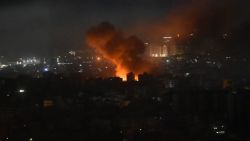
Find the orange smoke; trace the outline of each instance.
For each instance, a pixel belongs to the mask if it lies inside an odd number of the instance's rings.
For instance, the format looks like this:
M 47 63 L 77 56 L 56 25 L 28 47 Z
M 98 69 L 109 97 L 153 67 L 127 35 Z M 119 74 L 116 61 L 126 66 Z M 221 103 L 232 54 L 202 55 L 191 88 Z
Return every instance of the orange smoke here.
M 87 31 L 86 36 L 86 41 L 89 46 L 93 48 L 105 58 L 114 64 L 115 64 L 116 68 L 116 76 L 120 77 L 124 80 L 126 80 L 126 76 L 129 72 L 133 72 L 137 77 L 139 75 L 138 74 L 150 71 L 151 67 L 151 63 L 143 59 L 142 57 L 143 53 L 144 55 L 145 47 L 142 41 L 140 40 L 135 36 L 131 36 L 126 38 L 120 31 L 117 31 L 113 25 L 109 23 L 103 23 L 99 25 L 91 28 Z
M 193 0 L 185 3 L 172 9 L 165 13 L 167 14 L 157 21 L 140 23 L 140 22 L 136 25 L 132 25 L 131 32 L 137 32 L 141 35 L 152 40 L 158 41 L 158 39 L 164 36 L 173 36 L 181 38 L 186 36 L 192 34 L 192 33 L 197 34 L 210 32 L 216 30 L 225 30 L 235 21 L 233 21 L 235 13 L 237 13 L 237 9 L 233 8 L 237 4 L 233 4 L 232 0 L 222 0 L 219 2 L 215 0 Z
M 187 4 L 185 4 L 171 11 L 163 21 L 161 21 L 152 27 L 150 32 L 152 32 L 156 34 L 160 34 L 163 35 L 167 33 L 167 34 L 174 35 L 178 35 L 178 36 L 182 35 L 189 34 L 195 31 L 203 16 L 207 16 L 204 14 L 209 13 L 206 11 L 209 11 L 209 1 L 207 0 L 193 0 L 193 1 Z

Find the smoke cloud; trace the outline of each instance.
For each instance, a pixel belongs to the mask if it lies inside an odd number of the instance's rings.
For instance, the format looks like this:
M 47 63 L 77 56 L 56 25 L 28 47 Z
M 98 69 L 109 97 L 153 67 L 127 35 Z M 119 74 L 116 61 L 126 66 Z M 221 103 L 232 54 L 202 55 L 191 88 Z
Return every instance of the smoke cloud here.
M 116 65 L 116 75 L 124 79 L 126 79 L 126 77 L 127 73 L 131 72 L 135 73 L 135 75 L 146 72 L 150 71 L 151 67 L 151 63 L 148 61 L 143 59 L 143 55 L 145 51 L 146 48 L 144 44 L 140 39 L 135 36 L 133 36 L 125 37 L 122 33 L 122 32 L 117 30 L 112 24 L 106 22 L 90 28 L 86 33 L 86 41 L 89 46 L 93 48 L 105 58 L 110 61 L 114 64 Z
M 218 31 L 217 32 L 223 31 L 230 30 L 236 26 L 247 20 L 249 21 L 249 17 L 246 16 L 247 10 L 248 8 L 244 4 L 244 0 L 235 1 L 233 0 L 188 0 L 187 2 L 173 8 L 167 12 L 165 16 L 158 20 L 145 25 L 140 23 L 136 26 L 139 30 L 139 32 L 147 32 L 147 35 L 151 37 L 156 35 L 160 35 L 160 36 L 168 34 L 169 35 L 174 35 L 178 34 L 182 35 L 189 34 L 193 32 L 197 32 L 201 33 Z
M 229 51 L 230 52 L 234 52 L 240 49 L 233 44 L 235 43 L 239 44 L 239 39 L 241 39 L 240 43 L 244 43 L 244 47 L 247 41 L 248 40 L 242 41 L 246 34 L 249 30 L 250 17 L 248 16 L 249 10 L 249 1 L 243 0 L 219 0 L 187 0 L 179 5 L 175 6 L 170 10 L 166 11 L 166 15 L 159 19 L 151 22 L 146 23 L 139 23 L 130 28 L 132 32 L 137 32 L 139 36 L 143 37 L 150 42 L 157 44 L 163 36 L 179 37 L 178 40 L 180 41 L 187 42 L 189 35 L 194 35 L 195 39 L 189 47 L 190 52 L 198 53 L 205 52 L 212 49 L 222 53 Z M 229 44 L 225 44 L 225 40 L 220 40 L 223 35 L 229 36 L 227 42 L 233 42 Z

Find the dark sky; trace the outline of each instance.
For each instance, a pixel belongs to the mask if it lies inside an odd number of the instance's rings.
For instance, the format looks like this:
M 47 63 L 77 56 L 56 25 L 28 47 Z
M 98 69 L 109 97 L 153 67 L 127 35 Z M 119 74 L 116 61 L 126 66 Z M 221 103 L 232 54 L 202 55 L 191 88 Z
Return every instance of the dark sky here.
M 60 0 L 56 1 L 48 0 L 1 0 L 0 5 L 0 55 L 13 56 L 50 55 L 56 53 L 63 52 L 72 49 L 84 49 L 84 33 L 90 26 L 98 24 L 101 22 L 106 21 L 110 22 L 122 29 L 126 31 L 127 28 L 140 23 L 151 23 L 162 20 L 170 11 L 193 0 L 77 0 Z M 249 8 L 244 6 L 249 3 L 242 3 L 238 2 L 236 6 L 243 8 Z M 244 14 L 243 19 L 248 17 L 249 11 L 240 12 L 240 16 Z M 213 0 L 215 5 L 220 3 Z M 221 3 L 225 5 L 228 3 Z
M 88 27 L 104 21 L 108 21 L 123 28 L 132 24 L 138 21 L 148 21 L 156 19 L 163 15 L 167 8 L 171 6 L 172 2 L 171 1 L 157 0 L 159 1 L 151 0 L 96 0 L 68 1 L 53 1 L 35 0 L 37 1 L 20 0 L 12 1 L 6 0 L 0 2 L 0 55 L 46 55 L 49 53 L 70 50 L 71 48 L 76 49 L 84 48 L 83 41 L 84 33 Z

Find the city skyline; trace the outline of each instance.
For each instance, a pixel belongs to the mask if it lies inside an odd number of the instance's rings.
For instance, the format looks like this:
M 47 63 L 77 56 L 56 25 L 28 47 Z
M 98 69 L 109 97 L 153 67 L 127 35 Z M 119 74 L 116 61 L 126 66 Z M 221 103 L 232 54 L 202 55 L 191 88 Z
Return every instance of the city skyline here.
M 202 141 L 250 141 L 250 42 L 248 38 L 250 31 L 250 0 L 245 0 L 0 0 L 0 141 L 103 141 Z
M 174 36 L 172 32 L 177 32 L 178 30 L 184 30 L 190 26 L 181 24 L 188 20 L 196 27 L 188 29 L 187 33 L 192 34 L 192 29 L 201 39 L 194 48 L 196 49 L 203 48 L 209 48 L 203 45 L 208 43 L 212 45 L 227 51 L 236 52 L 240 54 L 248 52 L 248 43 L 246 37 L 249 31 L 249 18 L 247 14 L 249 11 L 248 1 L 244 0 L 236 1 L 231 0 L 229 1 L 223 0 L 219 2 L 214 0 L 190 1 L 192 0 L 172 0 L 168 1 L 160 0 L 138 0 L 134 1 L 110 0 L 102 1 L 98 0 L 90 1 L 91 0 L 83 1 L 42 1 L 38 0 L 32 1 L 27 0 L 23 1 L 16 0 L 11 2 L 5 0 L 0 3 L 1 8 L 0 13 L 1 24 L 0 25 L 0 36 L 1 40 L 0 45 L 0 53 L 9 56 L 34 56 L 38 55 L 49 56 L 70 50 L 85 50 L 87 47 L 84 41 L 85 32 L 90 27 L 105 21 L 110 22 L 122 30 L 125 34 L 136 35 L 145 42 L 155 41 L 155 37 L 160 38 L 165 32 L 166 36 Z M 227 47 L 221 47 L 221 42 L 217 40 L 218 36 L 222 36 L 225 34 L 229 35 L 233 39 L 227 43 Z M 175 21 L 179 24 L 177 30 L 173 30 Z M 193 12 L 202 13 L 193 17 Z M 164 32 L 158 32 L 158 29 Z

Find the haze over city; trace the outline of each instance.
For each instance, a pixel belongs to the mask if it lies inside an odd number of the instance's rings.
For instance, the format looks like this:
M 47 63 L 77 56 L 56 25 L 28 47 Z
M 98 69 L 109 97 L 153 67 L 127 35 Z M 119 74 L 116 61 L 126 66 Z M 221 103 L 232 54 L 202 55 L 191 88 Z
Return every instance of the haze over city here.
M 115 141 L 164 141 L 168 140 L 179 141 L 250 141 L 250 72 L 250 52 L 248 35 L 250 31 L 250 2 L 246 0 L 87 0 L 11 0 L 1 0 L 0 6 L 0 141 L 76 141 L 83 140 L 98 141 L 102 140 Z
M 108 0 L 102 1 L 98 0 L 76 1 L 49 1 L 30 0 L 18 1 L 20 0 L 9 1 L 5 0 L 1 2 L 0 20 L 1 18 L 0 35 L 1 38 L 0 49 L 1 54 L 12 56 L 41 56 L 52 55 L 71 50 L 83 50 L 87 48 L 83 38 L 86 31 L 92 26 L 105 22 L 109 22 L 125 33 L 132 35 L 136 35 L 145 42 L 155 41 L 156 42 L 163 36 L 170 36 L 188 34 L 194 33 L 205 38 L 199 42 L 198 49 L 208 48 L 206 44 L 210 44 L 218 48 L 222 48 L 226 50 L 234 51 L 244 50 L 240 53 L 250 50 L 245 46 L 249 45 L 246 39 L 249 29 L 249 5 L 247 0 L 233 1 L 235 0 L 174 0 L 130 0 L 126 1 L 122 0 Z M 232 41 L 225 47 L 220 46 L 216 39 L 226 33 L 232 35 Z

